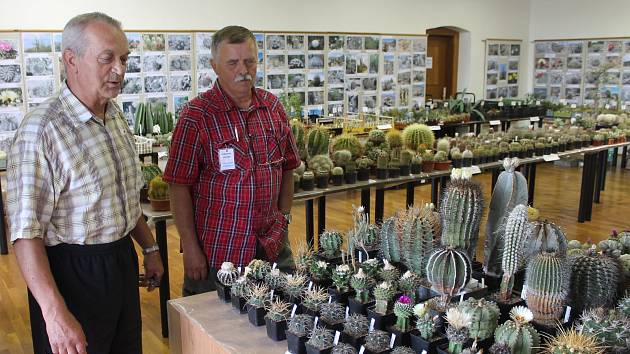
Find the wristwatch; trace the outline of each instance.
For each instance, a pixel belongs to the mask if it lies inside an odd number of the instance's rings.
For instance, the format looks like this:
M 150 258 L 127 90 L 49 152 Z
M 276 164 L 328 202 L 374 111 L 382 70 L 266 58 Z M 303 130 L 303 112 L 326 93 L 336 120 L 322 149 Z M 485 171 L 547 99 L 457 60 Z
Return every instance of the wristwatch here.
M 292 218 L 292 216 L 290 212 L 286 213 L 282 213 L 283 215 L 283 216 L 287 222 L 287 224 L 291 224 Z
M 157 243 L 147 248 L 143 248 L 142 250 L 142 254 L 145 255 L 147 255 L 151 253 L 159 251 L 159 247 Z

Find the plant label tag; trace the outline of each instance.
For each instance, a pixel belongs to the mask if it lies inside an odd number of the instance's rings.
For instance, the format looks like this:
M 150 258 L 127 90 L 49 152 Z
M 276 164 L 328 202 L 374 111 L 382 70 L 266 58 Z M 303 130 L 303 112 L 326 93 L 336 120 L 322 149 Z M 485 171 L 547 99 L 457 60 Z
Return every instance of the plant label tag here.
M 546 162 L 555 161 L 560 160 L 560 158 L 558 154 L 552 154 L 548 155 L 543 155 L 543 160 Z
M 316 327 L 318 323 L 319 318 L 317 315 L 314 320 L 314 327 Z
M 391 129 L 392 127 L 392 125 L 390 124 L 382 124 L 377 126 L 377 128 L 380 130 L 384 130 Z
M 365 347 L 362 345 L 360 348 L 359 352 L 357 353 L 360 354 L 364 354 L 365 350 Z
M 274 293 L 274 289 L 273 288 L 270 292 L 270 300 L 273 300 Z
M 541 101 L 539 100 L 537 100 L 535 104 L 537 105 L 535 106 L 540 106 L 541 105 Z
M 560 99 L 559 101 L 562 105 L 566 105 L 567 102 L 566 99 Z
M 464 294 L 463 292 L 460 294 L 459 303 L 462 304 L 464 300 Z
M 232 148 L 227 148 L 225 149 L 219 149 L 219 154 L 220 170 L 221 172 L 229 170 L 232 170 L 236 168 L 234 158 L 234 149 Z
M 294 304 L 291 312 L 291 317 L 292 319 L 295 315 L 297 308 L 297 304 Z
M 393 348 L 394 346 L 395 341 L 396 337 L 396 334 L 394 333 L 392 333 L 390 341 L 390 348 Z
M 521 298 L 524 300 L 526 300 L 527 294 L 527 285 L 523 285 L 523 287 L 521 293 Z
M 438 131 L 441 130 L 441 126 L 437 125 L 435 126 L 429 126 L 430 130 L 434 131 Z
M 448 102 L 444 102 L 444 108 L 448 108 L 449 104 Z
M 485 101 L 481 101 L 480 106 L 483 107 L 485 105 Z
M 347 320 L 349 316 L 349 306 L 346 306 L 345 319 Z
M 337 345 L 339 341 L 340 336 L 340 332 L 339 331 L 335 331 L 334 344 L 335 345 Z
M 423 179 L 419 182 L 424 183 L 426 183 L 426 181 L 427 180 Z
M 473 165 L 475 166 L 471 166 L 471 170 L 472 174 L 480 174 L 482 172 L 479 167 L 480 166 Z
M 535 117 L 530 117 L 530 121 L 532 122 L 536 122 L 540 121 L 540 118 L 537 116 L 533 116 Z
M 427 351 L 426 350 L 422 350 L 421 354 L 427 354 Z
M 358 256 L 359 260 L 359 263 L 362 263 L 363 261 L 362 253 L 363 255 L 363 253 L 359 251 L 359 258 Z
M 501 101 L 499 102 L 498 103 L 498 107 L 503 107 L 504 105 L 505 104 Z
M 621 105 L 621 110 L 625 110 L 626 109 L 626 105 L 624 104 L 625 105 Z
M 490 122 L 489 120 L 489 124 L 492 126 L 499 125 L 501 124 L 500 120 L 491 120 Z
M 309 281 L 308 290 L 311 290 L 313 286 L 313 282 L 311 281 Z
M 511 104 L 511 106 L 516 106 L 516 102 L 514 101 L 512 101 Z
M 570 306 L 566 306 L 566 310 L 564 318 L 564 323 L 568 323 L 570 318 L 571 311 L 571 307 Z
M 605 109 L 610 109 L 610 104 L 606 104 L 605 107 Z
M 576 109 L 577 107 L 577 105 L 575 104 L 571 104 L 571 106 L 569 106 L 573 109 Z
M 328 302 L 329 304 L 332 303 L 332 297 L 333 296 L 329 295 Z
M 485 287 L 485 277 L 482 277 L 481 280 L 481 286 L 482 288 Z
M 369 327 L 369 331 L 372 332 L 374 329 L 375 322 L 375 318 L 371 318 Z
M 239 274 L 241 273 L 241 271 L 242 267 L 240 265 L 237 269 Z
M 272 269 L 276 269 L 277 265 L 277 264 L 275 261 L 272 266 Z

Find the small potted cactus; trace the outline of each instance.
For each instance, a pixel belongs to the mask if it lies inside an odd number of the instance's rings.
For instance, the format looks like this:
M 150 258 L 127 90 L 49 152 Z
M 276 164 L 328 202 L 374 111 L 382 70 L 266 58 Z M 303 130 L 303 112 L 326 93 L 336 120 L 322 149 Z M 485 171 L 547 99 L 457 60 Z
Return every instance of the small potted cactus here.
M 341 263 L 341 246 L 343 242 L 343 236 L 340 231 L 332 230 L 326 230 L 319 235 L 319 252 L 318 254 L 319 258 L 335 264 Z
M 400 177 L 400 160 L 397 158 L 392 158 L 390 161 L 388 166 L 389 170 L 388 174 L 389 178 L 396 178 Z
M 412 329 L 411 320 L 413 313 L 414 303 L 410 297 L 403 295 L 402 294 L 394 304 L 394 312 L 396 319 L 396 323 L 388 329 L 390 332 L 396 334 L 394 345 L 398 346 L 401 345 L 410 345 L 411 342 L 410 335 Z
M 356 293 L 355 297 L 348 299 L 349 303 L 348 304 L 350 313 L 367 314 L 367 308 L 373 304 L 370 298 L 370 290 L 374 284 L 374 280 L 367 275 L 362 268 L 359 268 L 358 272 L 351 277 L 350 284 Z
M 286 282 L 286 278 L 285 274 L 281 272 L 278 268 L 274 268 L 264 276 L 264 281 L 271 290 L 274 290 L 274 294 L 281 297 L 281 293 L 284 286 Z
M 350 314 L 346 320 L 344 324 L 342 335 L 342 340 L 347 343 L 351 344 L 352 346 L 358 350 L 365 342 L 365 338 L 369 331 L 369 321 L 367 317 L 363 315 L 359 314 Z
M 375 301 L 375 306 L 367 308 L 368 317 L 370 320 L 374 319 L 374 328 L 384 330 L 389 326 L 393 324 L 395 317 L 393 312 L 392 312 L 390 303 L 395 294 L 396 288 L 389 283 L 384 281 L 378 284 L 373 290 L 373 294 Z
M 500 311 L 497 305 L 493 302 L 482 299 L 469 298 L 457 306 L 459 310 L 470 317 L 470 325 L 468 328 L 469 332 L 468 336 L 477 342 L 478 346 L 486 351 L 487 351 L 492 344 L 492 338 L 498 323 L 500 315 Z
M 301 305 L 304 313 L 309 315 L 314 318 L 319 315 L 320 306 L 328 301 L 329 296 L 324 289 L 317 286 L 313 286 L 310 290 L 306 289 L 304 292 L 303 299 Z
M 310 316 L 303 314 L 297 314 L 289 320 L 288 326 L 286 334 L 288 345 L 288 351 L 293 354 L 306 354 L 306 349 L 305 344 L 309 335 L 313 329 L 314 321 Z
M 162 170 L 160 169 L 158 165 L 154 164 L 141 164 L 141 171 L 144 177 L 145 185 L 141 188 L 140 193 L 140 201 L 149 203 L 148 196 L 148 187 L 152 179 L 158 176 L 162 176 L 163 174 Z
M 430 150 L 426 150 L 422 155 L 422 172 L 429 173 L 433 171 L 434 167 L 434 156 L 432 151 Z
M 536 142 L 534 145 L 534 149 L 536 157 L 537 156 L 543 156 L 544 154 L 544 152 L 545 144 L 541 142 Z
M 217 279 L 218 281 L 216 285 L 217 289 L 217 293 L 220 300 L 227 303 L 231 301 L 231 295 L 230 290 L 233 283 L 237 280 L 239 275 L 238 271 L 231 262 L 223 262 L 220 269 L 217 273 Z
M 458 168 L 462 168 L 463 161 L 463 157 L 462 153 L 458 150 L 456 151 L 451 153 L 452 164 L 453 168 L 460 169 Z
M 418 154 L 417 154 L 413 156 L 411 162 L 411 174 L 420 174 L 422 171 L 422 157 Z
M 239 313 L 239 314 L 243 314 L 247 312 L 246 303 L 246 296 L 249 292 L 249 288 L 251 285 L 246 277 L 243 275 L 236 279 L 232 286 L 230 290 L 231 294 L 231 301 L 233 309 Z
M 150 181 L 149 186 L 148 195 L 151 206 L 154 211 L 170 211 L 170 202 L 169 187 L 168 183 L 164 182 L 161 176 L 156 176 Z
M 355 348 L 351 345 L 346 343 L 340 342 L 341 343 L 337 343 L 333 348 L 332 347 L 331 354 L 357 354 L 358 352 L 356 348 Z
M 388 332 L 380 330 L 372 330 L 366 337 L 364 346 L 365 348 L 364 354 L 381 354 L 390 353 L 390 340 L 391 336 Z
M 330 176 L 330 172 L 325 170 L 318 170 L 316 174 L 316 184 L 317 188 L 321 189 L 325 189 L 328 188 L 329 180 Z
M 365 181 L 369 180 L 370 168 L 373 163 L 374 162 L 367 157 L 365 156 L 362 157 L 356 160 L 356 162 L 358 170 L 357 175 L 357 179 L 360 181 Z
M 275 341 L 285 340 L 286 336 L 287 320 L 290 314 L 292 305 L 277 298 L 273 301 L 271 301 L 267 307 L 267 313 L 265 316 L 266 331 L 268 337 Z
M 391 350 L 390 354 L 416 354 L 416 353 L 411 347 L 405 346 L 397 346 Z
M 349 161 L 345 166 L 344 178 L 346 184 L 352 184 L 356 183 L 357 179 L 357 176 L 356 163 L 352 161 Z
M 314 189 L 314 173 L 311 171 L 305 171 L 302 177 L 301 184 L 302 189 L 305 191 L 310 191 Z
M 437 332 L 436 327 L 436 318 L 429 313 L 429 309 L 427 305 L 423 303 L 421 303 L 414 306 L 413 312 L 416 319 L 415 329 L 411 333 L 410 337 L 412 348 L 418 353 L 425 351 L 429 354 L 433 354 L 437 353 L 437 347 L 446 342 L 446 338 Z
M 452 162 L 448 160 L 448 154 L 444 151 L 439 151 L 435 154 L 434 159 L 434 169 L 442 171 L 443 170 L 448 170 L 450 167 L 451 163 Z
M 320 319 L 326 328 L 332 329 L 334 331 L 343 331 L 343 323 L 345 319 L 345 307 L 339 303 L 333 302 L 328 303 L 324 303 L 320 305 Z
M 298 273 L 285 275 L 286 280 L 284 285 L 283 290 L 284 299 L 288 302 L 295 304 L 299 304 L 303 293 L 306 288 L 306 284 L 308 280 L 306 276 Z
M 494 334 L 496 344 L 505 344 L 512 353 L 519 354 L 527 354 L 536 351 L 540 346 L 540 335 L 529 322 L 533 320 L 533 314 L 528 308 L 521 306 L 516 306 L 510 312 L 511 320 L 508 320 L 497 328 Z
M 600 146 L 604 145 L 604 141 L 605 139 L 604 135 L 600 134 L 595 134 L 593 137 L 593 141 L 592 145 L 595 146 Z
M 339 186 L 343 184 L 344 174 L 343 168 L 338 166 L 337 166 L 332 169 L 332 175 L 331 180 L 332 178 L 332 184 L 335 186 Z
M 377 179 L 387 179 L 388 177 L 388 171 L 389 157 L 387 152 L 383 151 L 379 153 L 376 164 L 376 175 Z
M 325 261 L 316 261 L 311 264 L 310 272 L 311 274 L 311 278 L 313 282 L 321 287 L 325 287 L 329 286 L 331 282 L 330 278 L 331 276 L 331 272 L 329 268 L 329 264 Z
M 462 313 L 458 308 L 449 308 L 446 313 L 446 320 L 448 323 L 446 334 L 449 342 L 448 347 L 448 353 L 453 354 L 460 354 L 469 340 L 469 332 L 468 328 L 471 324 L 471 320 L 469 315 Z
M 313 328 L 309 336 L 309 340 L 306 342 L 306 350 L 307 354 L 321 354 L 330 353 L 333 346 L 334 340 L 334 331 L 318 325 Z
M 266 314 L 266 305 L 269 298 L 269 288 L 264 284 L 260 284 L 258 285 L 253 285 L 250 289 L 248 294 L 247 307 L 249 322 L 255 326 L 260 326 L 265 325 L 264 317 Z
M 462 153 L 462 167 L 471 167 L 473 163 L 473 154 L 471 150 L 465 149 Z
M 353 274 L 352 268 L 347 264 L 342 264 L 336 266 L 332 273 L 331 279 L 332 277 L 333 286 L 328 289 L 329 296 L 332 296 L 333 301 L 343 304 L 347 304 L 350 293 L 350 279 Z
M 413 155 L 411 151 L 405 149 L 405 150 L 401 151 L 400 156 L 400 176 L 409 176 L 410 172 L 410 166 L 412 161 L 412 157 Z
M 263 282 L 266 274 L 271 271 L 271 265 L 266 261 L 257 259 L 253 259 L 248 265 L 245 269 L 245 276 L 249 279 L 256 282 Z

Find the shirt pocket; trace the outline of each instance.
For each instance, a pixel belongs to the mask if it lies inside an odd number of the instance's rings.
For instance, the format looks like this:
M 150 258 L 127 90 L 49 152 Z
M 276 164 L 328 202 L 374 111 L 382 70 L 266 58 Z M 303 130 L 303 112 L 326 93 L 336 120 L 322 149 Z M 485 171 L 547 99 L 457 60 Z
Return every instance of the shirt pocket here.
M 247 145 L 244 141 L 236 139 L 235 137 L 227 137 L 212 143 L 212 165 L 215 173 L 225 175 L 239 175 L 250 170 L 252 165 L 250 156 L 248 152 Z M 234 168 L 226 169 L 222 170 L 220 155 L 221 151 L 229 151 L 233 157 Z
M 279 135 L 270 128 L 267 128 L 260 133 L 250 137 L 256 164 L 264 167 L 268 166 L 272 167 L 281 166 L 284 161 L 284 157 L 286 148 L 286 136 Z

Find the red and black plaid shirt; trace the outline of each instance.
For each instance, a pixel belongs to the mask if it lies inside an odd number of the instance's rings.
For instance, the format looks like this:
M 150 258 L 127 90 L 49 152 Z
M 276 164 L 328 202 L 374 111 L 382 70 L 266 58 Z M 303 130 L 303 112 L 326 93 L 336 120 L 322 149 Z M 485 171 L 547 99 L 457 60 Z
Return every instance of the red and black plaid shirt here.
M 240 110 L 223 91 L 217 81 L 213 88 L 193 99 L 183 110 L 173 133 L 168 162 L 164 174 L 164 180 L 175 184 L 192 185 L 192 197 L 197 236 L 211 267 L 219 268 L 224 261 L 229 261 L 237 265 L 245 265 L 255 257 L 256 241 L 260 242 L 270 260 L 275 260 L 281 249 L 286 221 L 278 209 L 278 200 L 283 172 L 298 167 L 300 163 L 299 154 L 287 120 L 286 113 L 276 96 L 262 89 L 254 89 L 250 109 Z M 218 151 L 222 149 L 233 149 L 235 169 L 221 171 Z

